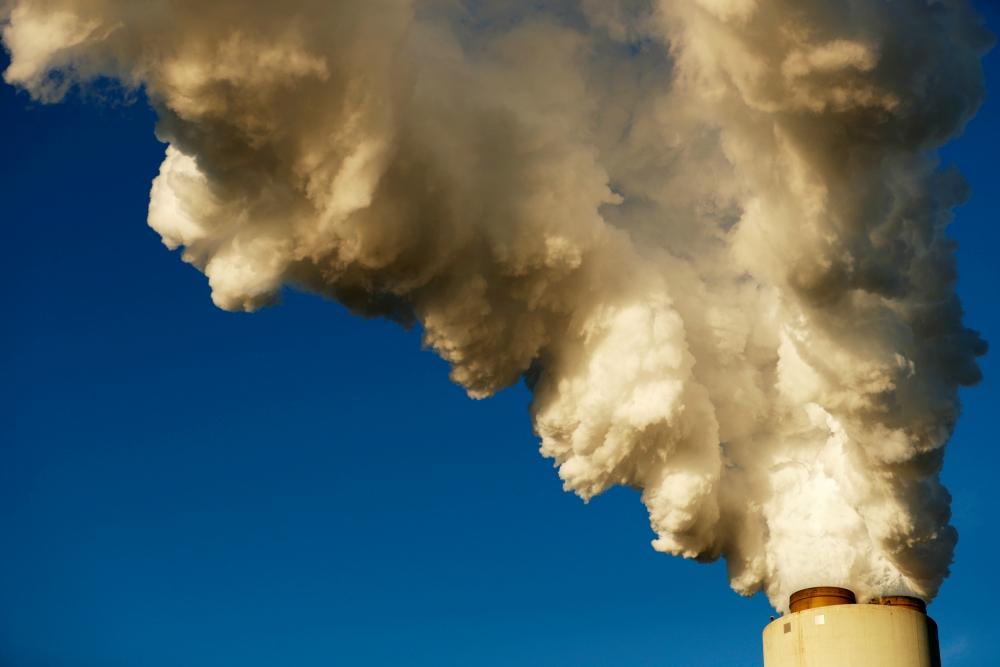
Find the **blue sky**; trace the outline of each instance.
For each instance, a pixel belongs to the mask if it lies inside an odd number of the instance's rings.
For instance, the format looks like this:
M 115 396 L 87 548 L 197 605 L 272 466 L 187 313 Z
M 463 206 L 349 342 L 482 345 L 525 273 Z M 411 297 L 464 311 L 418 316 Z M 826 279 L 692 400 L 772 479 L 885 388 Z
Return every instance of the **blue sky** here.
M 0 660 L 4 667 L 114 667 L 324 665 L 761 665 L 760 632 L 772 611 L 763 596 L 745 600 L 728 589 L 723 564 L 700 565 L 654 553 L 645 510 L 632 490 L 616 489 L 587 504 L 563 491 L 551 462 L 539 457 L 526 410 L 529 395 L 522 385 L 485 401 L 473 401 L 447 380 L 445 363 L 420 348 L 419 332 L 350 317 L 340 305 L 289 292 L 283 305 L 251 315 L 226 313 L 212 306 L 205 278 L 166 249 L 145 223 L 149 186 L 165 151 L 152 134 L 154 116 L 140 100 L 128 105 L 75 96 L 62 105 L 42 106 L 4 85 L 0 89 L 0 192 L 4 241 L 0 247 Z M 981 361 L 987 381 L 964 394 L 965 415 L 949 448 L 945 472 L 961 537 L 952 576 L 930 609 L 941 628 L 946 666 L 1000 664 L 999 611 L 983 602 L 995 579 L 1000 460 L 992 424 L 999 392 L 995 351 Z M 950 232 L 960 241 L 961 286 L 969 324 L 1000 346 L 997 312 L 1000 194 L 994 162 L 1000 150 L 1000 99 L 993 95 L 962 139 L 943 150 L 944 163 L 956 162 L 977 192 Z M 1000 92 L 1000 53 L 986 57 L 988 88 Z M 1000 28 L 1000 10 L 982 2 L 991 25 Z

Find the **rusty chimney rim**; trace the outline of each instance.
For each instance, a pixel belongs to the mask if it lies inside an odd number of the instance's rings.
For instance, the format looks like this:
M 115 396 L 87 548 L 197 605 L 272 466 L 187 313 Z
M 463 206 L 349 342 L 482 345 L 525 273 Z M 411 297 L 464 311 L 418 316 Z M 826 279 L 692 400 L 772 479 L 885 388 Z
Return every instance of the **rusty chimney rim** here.
M 821 607 L 848 604 L 856 604 L 856 597 L 854 593 L 847 589 L 836 587 L 813 587 L 793 593 L 790 598 L 790 611 L 793 613 Z
M 923 599 L 907 596 L 882 596 L 884 597 L 874 598 L 869 602 L 872 604 L 887 606 L 895 606 L 914 610 L 926 615 L 926 604 Z

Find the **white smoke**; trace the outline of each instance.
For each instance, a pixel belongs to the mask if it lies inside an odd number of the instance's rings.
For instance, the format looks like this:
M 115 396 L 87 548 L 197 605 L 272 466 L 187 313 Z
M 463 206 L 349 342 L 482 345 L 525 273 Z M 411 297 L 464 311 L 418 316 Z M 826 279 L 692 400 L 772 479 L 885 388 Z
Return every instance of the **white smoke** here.
M 733 589 L 748 596 L 762 588 L 780 611 L 794 589 L 841 584 L 866 597 L 893 592 L 933 598 L 948 570 L 958 535 L 950 525 L 950 495 L 939 482 L 944 450 L 959 414 L 958 388 L 981 379 L 975 359 L 987 346 L 961 322 L 953 243 L 944 231 L 968 189 L 955 169 L 941 169 L 935 150 L 960 132 L 985 96 L 980 60 L 993 41 L 967 0 L 346 0 L 1 0 L 4 44 L 12 59 L 4 80 L 49 103 L 102 76 L 145 91 L 160 117 L 156 133 L 170 145 L 151 193 L 149 224 L 208 277 L 216 305 L 231 311 L 271 305 L 285 285 L 333 297 L 360 314 L 421 323 L 425 341 L 452 365 L 452 379 L 480 398 L 524 379 L 535 395 L 530 409 L 543 454 L 554 459 L 567 488 L 587 499 L 618 483 L 642 490 L 660 551 L 701 560 L 726 559 Z

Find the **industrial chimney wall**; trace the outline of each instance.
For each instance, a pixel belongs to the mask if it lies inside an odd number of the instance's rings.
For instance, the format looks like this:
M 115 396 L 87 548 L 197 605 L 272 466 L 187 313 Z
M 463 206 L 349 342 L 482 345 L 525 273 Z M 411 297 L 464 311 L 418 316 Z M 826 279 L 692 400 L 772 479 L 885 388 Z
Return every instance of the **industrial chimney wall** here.
M 768 625 L 763 633 L 765 667 L 939 667 L 936 626 L 924 613 L 908 607 L 873 604 L 843 604 L 809 609 L 781 617 Z

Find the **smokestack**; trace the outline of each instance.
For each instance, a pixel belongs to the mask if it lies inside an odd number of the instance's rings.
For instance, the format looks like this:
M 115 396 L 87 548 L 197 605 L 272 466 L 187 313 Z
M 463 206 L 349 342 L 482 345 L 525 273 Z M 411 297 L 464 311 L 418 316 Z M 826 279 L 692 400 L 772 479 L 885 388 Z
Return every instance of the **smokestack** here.
M 790 613 L 770 623 L 763 631 L 764 667 L 882 667 L 888 665 L 899 667 L 941 667 L 936 623 L 927 615 L 925 602 L 918 598 L 899 596 L 875 598 L 867 604 L 856 604 L 854 592 L 843 588 L 819 587 L 795 592 L 790 599 Z

